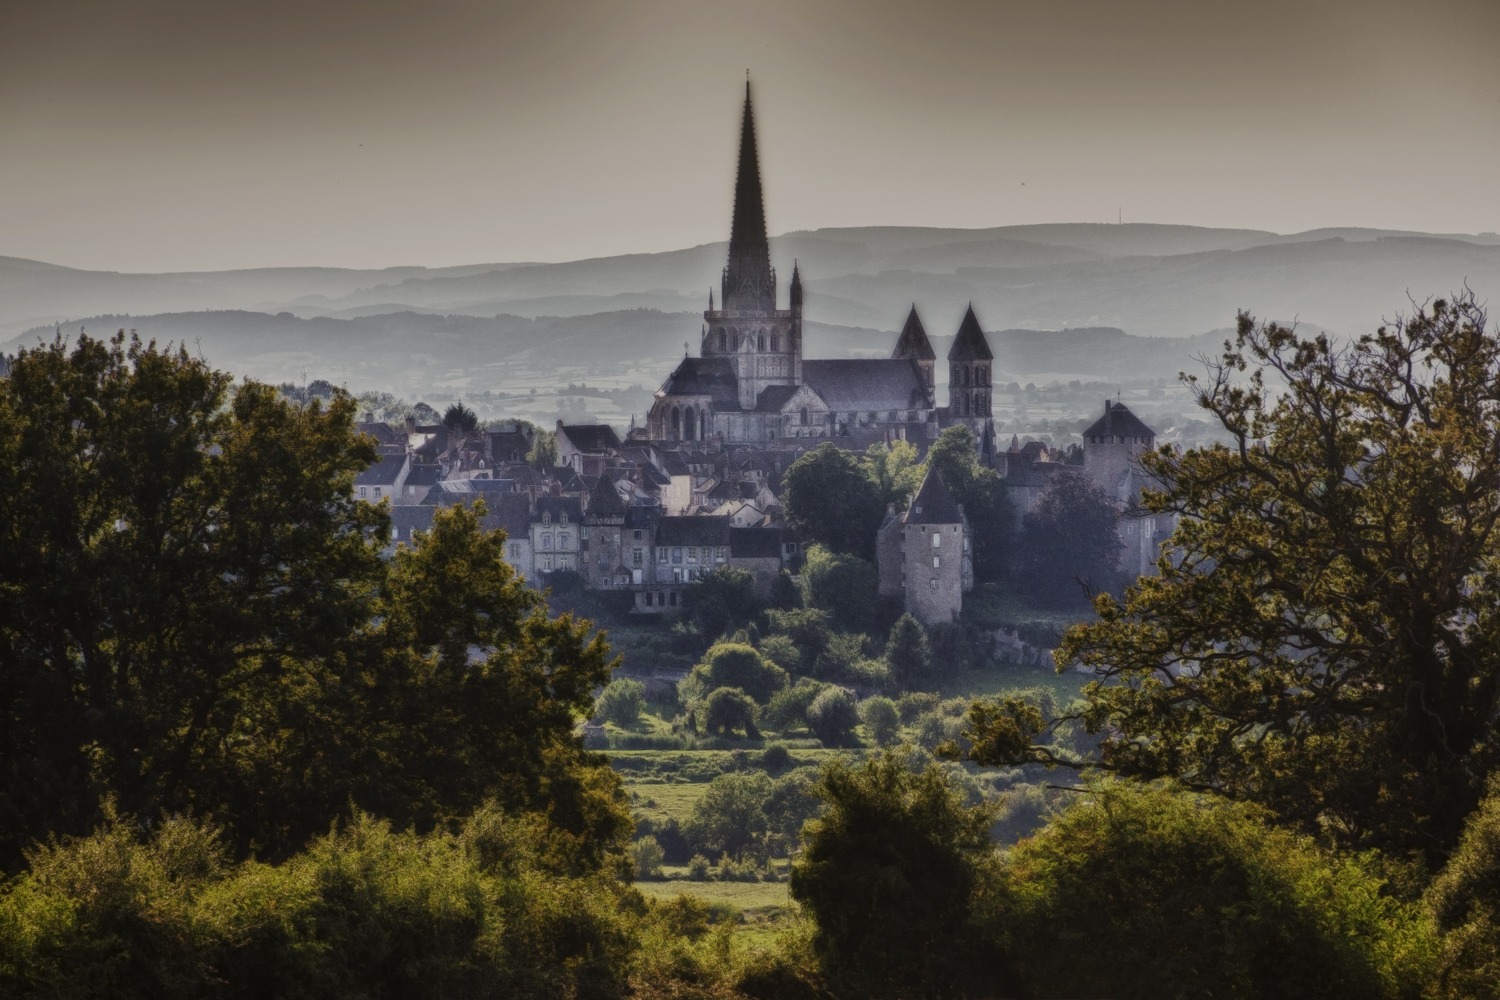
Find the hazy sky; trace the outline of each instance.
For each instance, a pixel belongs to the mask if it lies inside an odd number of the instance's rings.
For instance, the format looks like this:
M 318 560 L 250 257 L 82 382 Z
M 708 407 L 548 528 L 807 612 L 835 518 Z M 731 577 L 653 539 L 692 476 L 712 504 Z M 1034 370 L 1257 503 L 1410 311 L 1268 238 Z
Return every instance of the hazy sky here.
M 498 2 L 269 0 L 0 0 L 0 253 L 89 268 L 147 271 L 286 265 L 374 266 L 573 258 L 669 249 L 727 238 L 739 101 L 747 66 L 754 80 L 770 231 L 898 223 L 971 227 L 1059 221 L 1147 221 L 1294 231 L 1333 224 L 1469 232 L 1500 229 L 1500 1 L 1060 0 L 914 3 L 696 0 Z

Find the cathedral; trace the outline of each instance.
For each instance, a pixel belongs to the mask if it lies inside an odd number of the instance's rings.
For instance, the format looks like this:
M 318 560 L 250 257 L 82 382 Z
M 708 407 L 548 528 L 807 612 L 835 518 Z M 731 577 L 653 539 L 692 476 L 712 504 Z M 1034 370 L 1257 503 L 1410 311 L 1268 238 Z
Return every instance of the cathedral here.
M 983 456 L 992 454 L 994 435 L 991 413 L 991 351 L 971 305 L 949 353 L 948 407 L 937 407 L 934 380 L 935 353 L 913 305 L 890 359 L 811 360 L 803 358 L 803 285 L 795 264 L 789 283 L 787 309 L 778 308 L 778 281 L 770 260 L 750 89 L 747 80 L 728 257 L 722 276 L 717 309 L 711 289 L 697 357 L 685 357 L 658 391 L 648 417 L 647 435 L 660 442 L 697 441 L 774 445 L 787 439 L 882 436 L 887 439 L 932 440 L 944 427 L 963 422 L 972 428 Z

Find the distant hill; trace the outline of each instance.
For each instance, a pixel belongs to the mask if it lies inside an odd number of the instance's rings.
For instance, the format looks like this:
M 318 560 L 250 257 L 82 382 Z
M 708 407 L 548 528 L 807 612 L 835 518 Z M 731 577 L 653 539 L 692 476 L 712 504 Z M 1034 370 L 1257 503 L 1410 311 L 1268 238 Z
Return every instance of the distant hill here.
M 1421 300 L 1468 284 L 1483 297 L 1500 289 L 1500 237 L 1492 233 L 1439 235 L 1367 229 L 1328 229 L 1288 235 L 1253 230 L 1157 225 L 1054 224 L 969 230 L 916 227 L 870 227 L 790 232 L 772 240 L 772 254 L 785 286 L 794 258 L 805 275 L 808 319 L 831 326 L 894 331 L 916 301 L 932 334 L 950 333 L 972 300 L 988 329 L 1044 329 L 1114 327 L 1145 337 L 1185 337 L 1228 325 L 1241 307 L 1264 317 L 1300 318 L 1342 333 L 1362 332 L 1408 306 L 1407 294 Z M 678 250 L 557 263 L 485 263 L 445 268 L 400 267 L 378 270 L 288 267 L 218 272 L 149 274 L 85 271 L 16 258 L 0 258 L 0 330 L 13 334 L 37 326 L 94 316 L 236 310 L 346 319 L 405 313 L 519 318 L 620 315 L 642 308 L 673 314 L 702 310 L 724 264 L 725 243 Z

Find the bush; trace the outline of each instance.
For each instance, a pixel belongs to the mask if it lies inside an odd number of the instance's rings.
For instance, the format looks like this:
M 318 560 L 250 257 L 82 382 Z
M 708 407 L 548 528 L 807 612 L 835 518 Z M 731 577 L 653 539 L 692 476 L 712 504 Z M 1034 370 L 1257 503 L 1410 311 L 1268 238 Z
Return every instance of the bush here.
M 995 856 L 988 835 L 992 808 L 964 809 L 939 767 L 913 774 L 898 755 L 885 750 L 855 767 L 839 761 L 827 765 L 818 791 L 829 811 L 809 829 L 804 851 L 791 870 L 790 893 L 815 920 L 814 949 L 841 993 L 851 996 L 947 995 L 965 992 L 1002 996 L 1007 993 L 973 924 L 974 903 L 982 886 L 991 881 Z
M 706 857 L 701 854 L 695 854 L 688 864 L 689 871 L 688 878 L 693 881 L 708 881 L 710 874 L 710 863 Z
M 738 729 L 743 731 L 748 738 L 755 738 L 760 736 L 755 723 L 756 706 L 753 700 L 738 688 L 720 688 L 713 691 L 705 700 L 705 729 L 709 734 L 722 735 Z
M 886 746 L 896 741 L 899 736 L 899 713 L 895 704 L 890 698 L 876 696 L 865 700 L 860 706 L 860 714 L 873 741 L 879 746 Z
M 932 626 L 929 636 L 931 654 L 929 672 L 938 677 L 953 677 L 969 668 L 973 661 L 973 653 L 963 626 L 956 622 L 939 622 Z
M 787 769 L 793 765 L 793 759 L 787 747 L 782 743 L 775 743 L 765 748 L 760 759 L 760 764 L 767 772 L 778 773 Z
M 649 835 L 636 840 L 632 845 L 631 850 L 637 879 L 659 879 L 662 875 L 662 867 L 665 856 L 664 852 L 654 836 Z
M 631 728 L 637 723 L 644 709 L 644 684 L 624 678 L 615 678 L 603 691 L 595 708 L 595 717 L 603 721 L 611 722 L 622 728 Z
M 1225 997 L 1264 998 L 1334 997 L 1362 998 L 1416 995 L 1433 947 L 1420 907 L 1382 895 L 1383 884 L 1369 859 L 1332 856 L 1306 837 L 1269 827 L 1256 809 L 1157 790 L 1101 785 L 1065 810 L 1038 836 L 1021 842 L 1010 851 L 1000 885 L 981 918 L 989 932 L 1004 942 L 1025 993 L 1039 997 L 1108 996 L 1124 998 Z
M 915 743 L 930 753 L 943 743 L 957 739 L 965 726 L 961 720 L 933 711 L 919 716 L 916 722 Z
M 828 612 L 814 608 L 768 611 L 766 616 L 773 635 L 784 635 L 792 641 L 799 651 L 802 669 L 810 669 L 822 653 L 832 633 L 831 617 Z
M 807 722 L 813 733 L 828 747 L 846 746 L 853 742 L 853 731 L 860 721 L 854 700 L 846 689 L 831 686 L 826 688 L 813 699 L 806 712 Z
M 1500 777 L 1490 778 L 1488 796 L 1469 819 L 1458 847 L 1428 891 L 1425 899 L 1443 936 L 1435 993 L 1441 999 L 1495 995 L 1496 984 L 1500 984 Z
M 815 662 L 814 671 L 818 677 L 826 681 L 839 682 L 846 680 L 857 662 L 863 658 L 866 635 L 859 633 L 833 633 L 829 637 L 824 649 Z
M 768 727 L 781 731 L 808 724 L 806 711 L 818 695 L 827 685 L 808 679 L 802 679 L 794 686 L 782 689 L 773 696 L 763 715 L 765 723 Z
M 897 703 L 898 709 L 902 723 L 911 723 L 924 713 L 936 711 L 939 704 L 939 697 L 934 694 L 923 692 L 905 692 L 900 697 Z

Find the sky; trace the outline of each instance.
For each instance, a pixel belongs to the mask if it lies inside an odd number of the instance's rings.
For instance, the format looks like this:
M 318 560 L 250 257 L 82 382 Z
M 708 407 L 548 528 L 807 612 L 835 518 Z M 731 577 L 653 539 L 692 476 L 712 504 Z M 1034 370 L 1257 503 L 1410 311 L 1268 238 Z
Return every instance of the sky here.
M 551 0 L 545 3 L 355 0 L 0 0 L 0 254 L 86 268 L 152 272 L 302 265 L 357 267 L 571 259 L 674 249 L 727 238 L 739 111 L 747 68 L 753 81 L 770 232 L 859 225 L 991 226 L 1053 222 L 1153 222 L 1293 231 L 1338 225 L 1469 233 L 1500 230 L 1500 9 L 1496 0 L 1255 0 L 1005 0 L 893 2 L 882 0 Z

